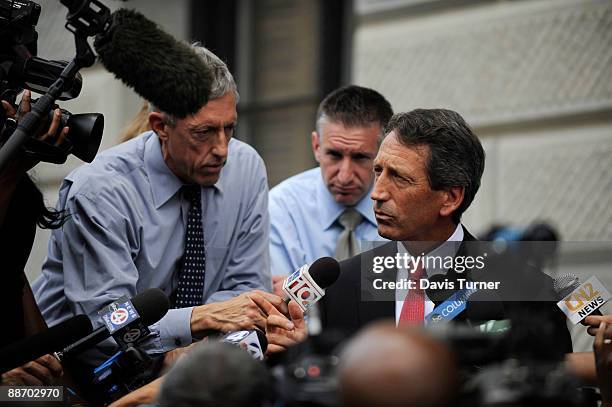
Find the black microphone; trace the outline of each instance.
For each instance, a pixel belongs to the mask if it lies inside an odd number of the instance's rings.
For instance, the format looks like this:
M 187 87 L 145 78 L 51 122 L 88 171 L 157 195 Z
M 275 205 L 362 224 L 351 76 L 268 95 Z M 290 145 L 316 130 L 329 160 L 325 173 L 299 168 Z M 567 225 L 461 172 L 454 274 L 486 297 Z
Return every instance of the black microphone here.
M 449 279 L 446 274 L 436 274 L 428 278 L 428 287 L 425 291 L 427 297 L 434 303 L 436 308 L 438 306 L 448 299 L 450 296 L 456 292 L 456 289 L 444 288 L 439 287 L 452 286 L 443 283 L 451 282 L 453 287 L 455 287 L 457 283 L 454 278 Z
M 212 84 L 212 71 L 196 53 L 187 45 L 178 41 L 140 13 L 133 10 L 120 9 L 112 13 L 110 28 L 105 32 L 96 36 L 94 46 L 100 60 L 105 68 L 144 98 L 163 111 L 179 118 L 195 113 L 207 103 Z
M 161 289 L 153 288 L 145 291 L 135 296 L 131 299 L 131 303 L 137 312 L 139 317 L 129 322 L 119 330 L 115 332 L 111 332 L 106 324 L 100 327 L 88 335 L 66 347 L 57 355 L 61 358 L 71 357 L 80 353 L 92 347 L 98 343 L 108 338 L 112 335 L 120 345 L 126 342 L 134 342 L 143 338 L 142 334 L 137 335 L 132 335 L 131 341 L 125 341 L 125 338 L 120 336 L 128 335 L 136 330 L 140 332 L 142 328 L 151 325 L 161 319 L 167 312 L 170 306 L 169 299 Z M 118 300 L 110 305 L 116 304 L 124 300 Z
M 562 300 L 571 294 L 582 285 L 581 280 L 575 274 L 571 273 L 566 273 L 553 278 L 553 288 L 556 294 L 558 300 Z M 597 308 L 588 315 L 594 315 L 601 316 L 602 314 L 599 308 L 604 304 L 600 304 Z M 586 317 L 585 317 L 579 322 L 583 322 Z
M 295 300 L 301 308 L 305 312 L 323 297 L 326 288 L 333 284 L 338 278 L 340 274 L 340 267 L 338 261 L 331 257 L 323 257 L 318 259 L 309 266 L 305 265 L 286 278 L 283 284 L 283 290 L 285 294 L 285 301 Z
M 42 332 L 9 345 L 0 350 L 0 373 L 10 370 L 42 356 L 56 351 L 92 332 L 92 326 L 88 317 L 84 315 L 77 315 L 50 328 Z

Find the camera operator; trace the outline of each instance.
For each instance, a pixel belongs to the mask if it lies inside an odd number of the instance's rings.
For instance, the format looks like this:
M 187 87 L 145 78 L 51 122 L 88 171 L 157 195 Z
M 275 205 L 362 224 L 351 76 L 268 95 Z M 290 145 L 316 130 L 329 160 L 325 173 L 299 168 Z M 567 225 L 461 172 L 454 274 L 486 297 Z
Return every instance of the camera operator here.
M 2 250 L 4 262 L 0 297 L 2 309 L 9 310 L 6 314 L 4 324 L 11 329 L 5 330 L 0 341 L 0 348 L 45 329 L 46 325 L 37 307 L 25 274 L 24 269 L 31 250 L 37 225 L 43 228 L 59 228 L 66 218 L 63 213 L 48 209 L 45 205 L 42 194 L 26 172 L 38 163 L 32 159 L 22 155 L 15 158 L 11 163 L 0 175 L 0 246 Z M 62 368 L 58 360 L 48 354 L 21 367 L 2 374 L 2 383 L 13 385 L 33 385 L 54 384 L 62 375 Z M 53 143 L 57 145 L 61 144 L 68 132 L 68 127 L 64 127 L 56 138 L 60 121 L 60 109 L 56 109 L 51 124 L 43 123 L 36 135 L 39 140 Z M 2 100 L 2 106 L 9 120 L 17 120 L 30 110 L 31 93 L 25 90 L 18 111 L 9 102 Z M 0 140 L 0 146 L 6 141 L 6 137 Z

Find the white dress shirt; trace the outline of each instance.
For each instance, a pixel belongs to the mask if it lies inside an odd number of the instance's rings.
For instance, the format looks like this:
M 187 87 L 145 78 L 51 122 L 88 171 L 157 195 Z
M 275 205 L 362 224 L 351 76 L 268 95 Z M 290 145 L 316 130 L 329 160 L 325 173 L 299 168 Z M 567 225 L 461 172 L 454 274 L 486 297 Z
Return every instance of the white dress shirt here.
M 452 235 L 448 238 L 446 242 L 440 245 L 425 256 L 442 257 L 450 256 L 454 257 L 460 245 L 455 243 L 447 244 L 449 242 L 462 242 L 464 238 L 464 230 L 459 223 Z M 398 324 L 405 298 L 408 293 L 408 288 L 404 289 L 396 289 L 395 296 L 395 315 L 396 325 Z M 404 267 L 401 263 L 397 273 L 396 281 L 406 281 L 409 277 L 409 270 Z M 428 277 L 438 274 L 444 274 L 449 270 L 442 268 L 425 268 L 425 272 Z M 425 308 L 424 317 L 433 311 L 435 305 L 425 294 Z M 398 252 L 403 256 L 406 254 L 411 255 L 401 241 L 397 241 Z M 419 253 L 414 256 L 422 255 Z

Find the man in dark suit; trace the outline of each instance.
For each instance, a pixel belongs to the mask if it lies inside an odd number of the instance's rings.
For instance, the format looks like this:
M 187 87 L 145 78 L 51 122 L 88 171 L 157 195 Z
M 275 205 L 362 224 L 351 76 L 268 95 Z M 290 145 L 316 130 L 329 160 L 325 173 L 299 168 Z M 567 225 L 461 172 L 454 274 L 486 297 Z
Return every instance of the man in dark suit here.
M 398 252 L 406 251 L 414 255 L 433 250 L 436 246 L 446 242 L 459 242 L 476 240 L 460 223 L 461 215 L 470 205 L 479 187 L 484 167 L 485 154 L 479 141 L 460 115 L 450 110 L 438 109 L 419 109 L 415 111 L 394 115 L 385 130 L 386 135 L 374 163 L 375 183 L 371 197 L 374 201 L 374 209 L 380 235 L 394 241 L 340 263 L 342 272 L 338 281 L 327 290 L 323 306 L 322 319 L 325 327 L 340 328 L 352 333 L 370 321 L 395 317 L 399 323 L 404 304 L 399 305 L 397 301 L 362 301 L 362 266 L 372 265 L 375 257 L 395 257 Z M 454 248 L 453 256 L 464 249 L 461 243 L 449 245 Z M 390 274 L 395 282 L 396 268 L 386 270 L 383 279 Z M 407 308 L 413 303 L 405 301 Z
M 485 155 L 480 142 L 461 116 L 455 112 L 443 109 L 418 109 L 413 111 L 394 115 L 385 129 L 386 135 L 374 163 L 375 183 L 372 194 L 379 235 L 393 241 L 341 262 L 341 274 L 338 281 L 327 289 L 323 300 L 321 316 L 324 328 L 342 329 L 350 335 L 371 321 L 394 317 L 398 325 L 422 325 L 425 318 L 441 300 L 434 303 L 418 283 L 408 289 L 372 290 L 373 279 L 390 282 L 401 281 L 401 272 L 409 279 L 430 279 L 439 273 L 438 280 L 457 281 L 457 276 L 470 280 L 479 280 L 478 274 L 468 270 L 458 270 L 461 275 L 452 267 L 418 267 L 398 263 L 377 274 L 372 271 L 377 259 L 401 258 L 406 253 L 408 257 L 422 255 L 458 258 L 472 253 L 477 254 L 475 238 L 461 223 L 461 217 L 476 195 L 484 168 Z M 468 304 L 468 309 L 457 316 L 454 321 L 472 318 L 484 320 L 509 318 L 509 309 L 517 315 L 523 315 L 528 308 L 536 314 L 552 318 L 555 337 L 565 352 L 571 352 L 571 342 L 564 318 L 553 302 L 523 303 L 517 308 L 518 301 L 502 306 L 501 297 L 497 303 Z M 555 297 L 551 279 L 539 271 L 532 276 L 543 286 L 542 297 L 550 300 Z M 481 312 L 469 314 L 471 304 Z

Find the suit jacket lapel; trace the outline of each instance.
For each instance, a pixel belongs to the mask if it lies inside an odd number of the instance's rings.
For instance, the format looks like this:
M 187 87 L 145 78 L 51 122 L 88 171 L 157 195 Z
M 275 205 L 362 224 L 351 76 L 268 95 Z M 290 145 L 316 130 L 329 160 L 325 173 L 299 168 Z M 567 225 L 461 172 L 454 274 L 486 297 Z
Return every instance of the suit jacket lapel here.
M 357 299 L 358 305 L 359 320 L 361 327 L 371 321 L 388 318 L 395 318 L 395 301 L 362 301 L 361 287 L 358 287 Z M 373 264 L 373 256 L 388 256 L 395 257 L 397 250 L 397 242 L 392 241 L 381 246 L 370 252 L 363 264 Z M 371 284 L 371 280 L 375 278 L 381 278 L 385 281 L 395 281 L 397 273 L 397 268 L 386 270 L 380 275 L 375 276 L 371 273 L 367 272 L 365 274 L 366 279 L 362 279 L 361 284 Z

